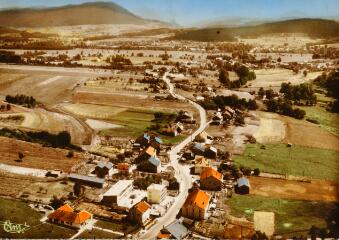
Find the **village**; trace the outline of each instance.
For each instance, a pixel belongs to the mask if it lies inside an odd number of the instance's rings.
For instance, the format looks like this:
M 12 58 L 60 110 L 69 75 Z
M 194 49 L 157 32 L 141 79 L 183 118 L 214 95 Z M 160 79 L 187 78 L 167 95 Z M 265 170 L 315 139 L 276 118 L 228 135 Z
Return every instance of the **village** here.
M 336 38 L 287 32 L 242 36 L 242 31 L 233 40 L 190 39 L 200 37 L 199 31 L 152 24 L 103 26 L 99 25 L 61 26 L 29 30 L 0 28 L 0 182 L 0 223 L 25 224 L 30 227 L 18 234 L 0 229 L 0 238 L 103 239 L 311 239 L 329 237 L 335 230 L 339 185 L 338 170 L 339 145 L 338 116 L 338 45 Z M 208 29 L 212 39 L 215 33 Z

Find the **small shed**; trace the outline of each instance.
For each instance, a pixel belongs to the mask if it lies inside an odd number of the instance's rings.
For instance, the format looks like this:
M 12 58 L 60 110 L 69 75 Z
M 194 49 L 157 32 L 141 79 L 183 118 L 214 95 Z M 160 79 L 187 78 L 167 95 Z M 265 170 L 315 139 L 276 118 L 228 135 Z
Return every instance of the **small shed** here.
M 241 194 L 249 194 L 250 190 L 250 184 L 249 180 L 245 177 L 242 177 L 238 179 L 236 185 L 235 189 L 236 193 Z

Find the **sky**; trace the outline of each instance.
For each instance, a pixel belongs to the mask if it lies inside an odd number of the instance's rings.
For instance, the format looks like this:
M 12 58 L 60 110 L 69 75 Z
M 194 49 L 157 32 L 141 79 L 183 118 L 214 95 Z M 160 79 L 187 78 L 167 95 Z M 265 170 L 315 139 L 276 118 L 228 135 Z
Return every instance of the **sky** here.
M 304 17 L 339 18 L 339 0 L 104 0 L 107 1 L 112 1 L 127 9 L 133 13 L 142 17 L 161 20 L 177 24 L 188 27 L 193 26 L 208 21 L 212 21 L 232 17 L 242 17 L 259 19 L 272 19 Z M 68 4 L 77 4 L 97 0 L 0 0 L 0 8 L 27 7 L 45 7 L 60 6 Z

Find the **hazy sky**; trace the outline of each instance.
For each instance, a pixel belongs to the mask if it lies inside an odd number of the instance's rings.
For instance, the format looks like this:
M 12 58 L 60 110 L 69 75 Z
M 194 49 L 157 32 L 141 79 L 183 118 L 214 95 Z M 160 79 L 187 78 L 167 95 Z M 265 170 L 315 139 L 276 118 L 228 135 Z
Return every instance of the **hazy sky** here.
M 339 0 L 114 0 L 112 1 L 126 8 L 136 14 L 143 17 L 164 20 L 170 22 L 175 22 L 184 26 L 189 26 L 193 24 L 208 20 L 214 20 L 226 17 L 233 17 L 266 18 L 301 17 L 335 17 L 339 18 Z M 0 0 L 0 8 L 23 7 L 30 7 L 59 6 L 67 4 L 75 4 L 92 1 L 94 0 Z

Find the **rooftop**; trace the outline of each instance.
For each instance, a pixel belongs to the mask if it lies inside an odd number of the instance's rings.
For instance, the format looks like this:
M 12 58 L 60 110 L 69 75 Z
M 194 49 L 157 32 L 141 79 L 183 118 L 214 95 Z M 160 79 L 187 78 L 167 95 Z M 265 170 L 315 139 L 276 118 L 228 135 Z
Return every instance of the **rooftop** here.
M 119 196 L 125 189 L 129 187 L 133 184 L 133 180 L 121 180 L 116 183 L 107 191 L 102 195 L 105 196 Z
M 91 182 L 102 184 L 106 183 L 105 182 L 105 179 L 103 179 L 95 177 L 88 176 L 82 175 L 72 173 L 68 175 L 68 178 L 81 180 Z
M 86 220 L 90 219 L 92 215 L 88 212 L 86 211 L 74 212 L 73 208 L 71 207 L 67 204 L 64 205 L 56 210 L 50 214 L 48 216 L 49 219 L 57 219 L 64 222 L 71 222 L 77 224 L 81 224 L 85 222 Z
M 200 175 L 200 179 L 205 179 L 211 177 L 212 177 L 216 179 L 221 181 L 222 178 L 222 174 L 220 173 L 214 169 L 210 167 L 202 171 Z
M 184 206 L 187 206 L 194 205 L 202 209 L 204 209 L 208 206 L 209 200 L 209 195 L 205 192 L 199 189 L 195 189 L 191 192 L 190 192 L 184 204 Z
M 151 207 L 147 202 L 143 201 L 141 202 L 139 202 L 136 206 L 136 210 L 141 213 L 143 213 L 147 211 L 147 210 L 151 208 Z

